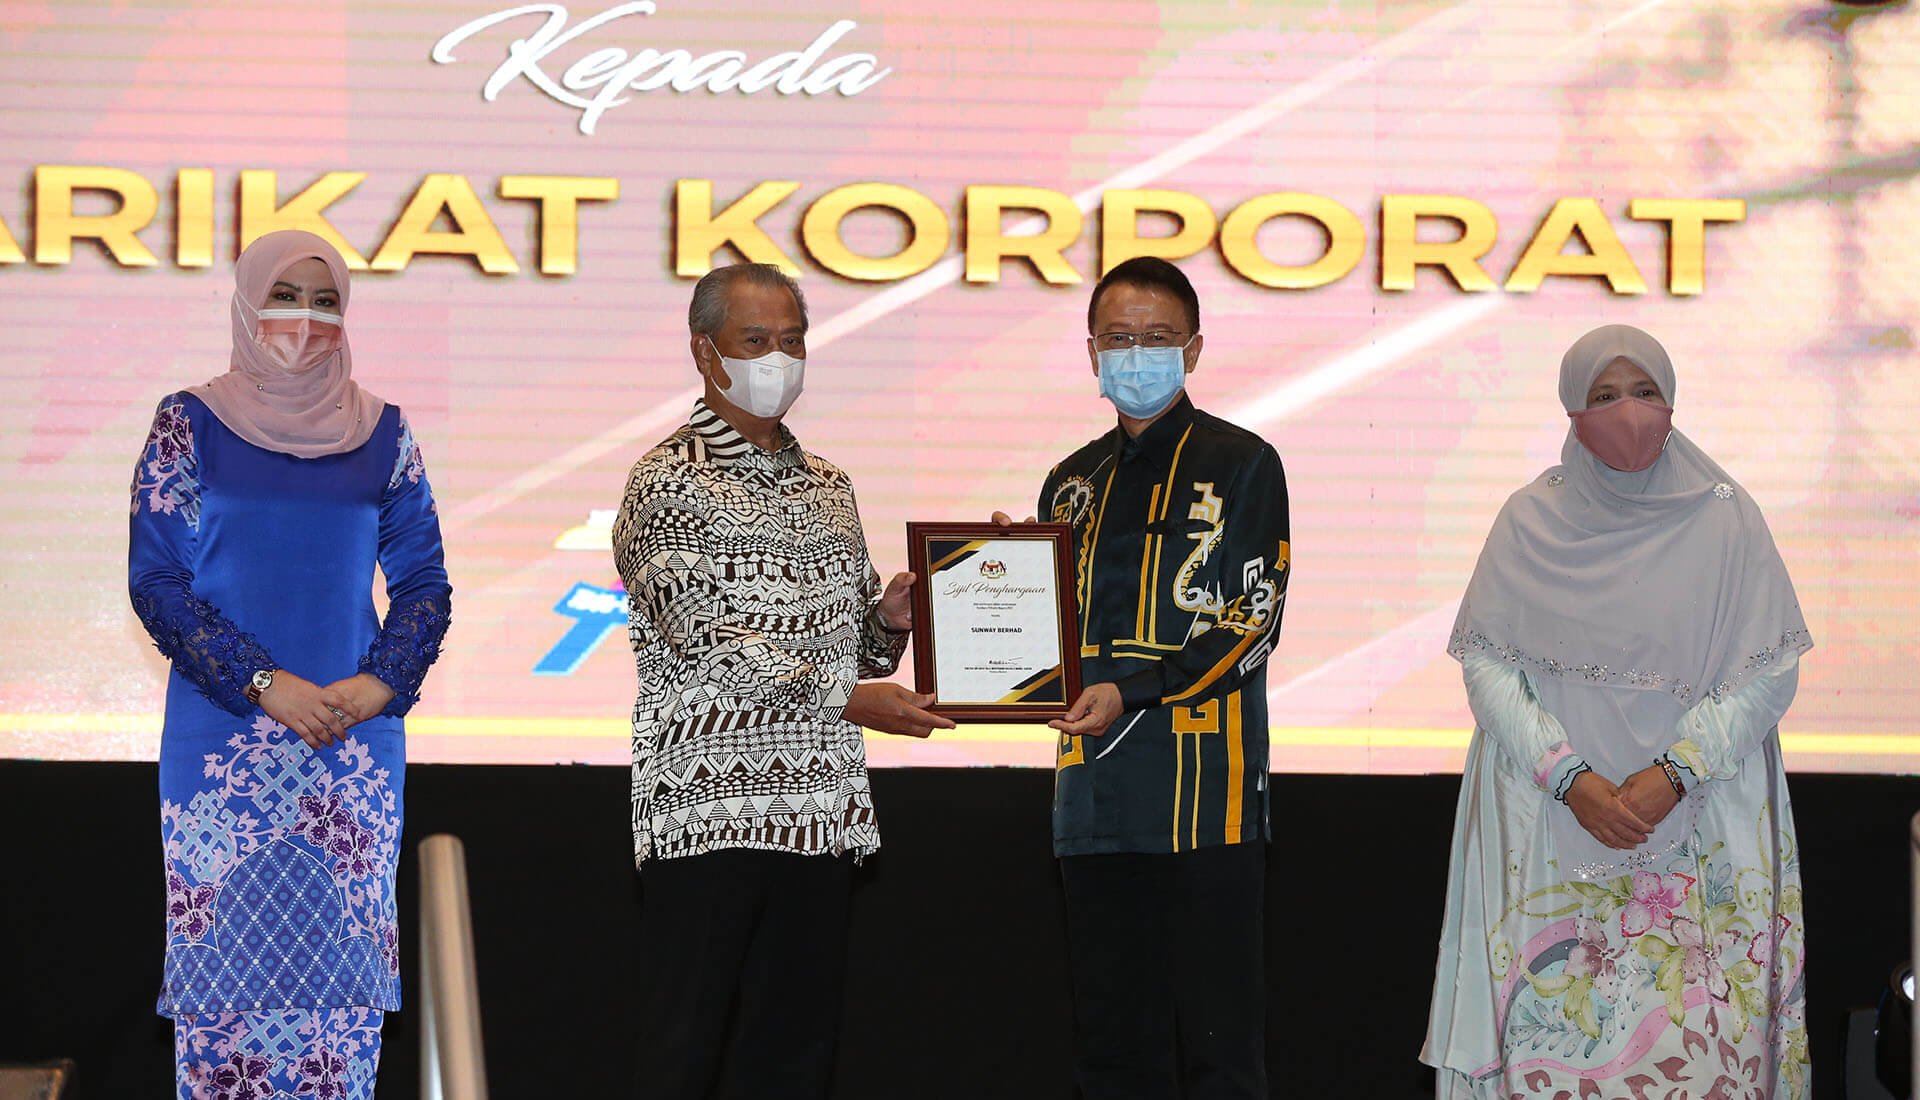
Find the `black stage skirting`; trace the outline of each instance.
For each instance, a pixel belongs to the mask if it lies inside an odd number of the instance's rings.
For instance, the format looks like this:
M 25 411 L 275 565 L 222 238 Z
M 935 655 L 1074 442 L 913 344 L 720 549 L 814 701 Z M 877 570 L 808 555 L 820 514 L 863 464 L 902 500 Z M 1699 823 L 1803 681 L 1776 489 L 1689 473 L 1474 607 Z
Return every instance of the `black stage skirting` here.
M 1051 773 L 1027 769 L 879 771 L 873 779 L 886 848 L 859 873 L 836 1097 L 1068 1098 L 1070 1014 L 1060 889 L 1046 834 Z M 401 895 L 406 997 L 417 1004 L 417 881 L 411 846 L 436 831 L 461 835 L 467 848 L 490 1083 L 495 1098 L 630 1096 L 631 988 L 645 980 L 645 950 L 632 938 L 640 890 L 629 861 L 627 771 L 621 768 L 418 766 L 409 769 Z M 1457 777 L 1275 776 L 1269 895 L 1270 1069 L 1276 1097 L 1416 1097 L 1431 1093 L 1430 1073 L 1417 1063 L 1430 987 Z M 0 831 L 7 853 L 0 891 L 0 1063 L 75 1058 L 74 1100 L 170 1096 L 171 1025 L 152 1014 L 162 943 L 162 878 L 154 766 L 0 761 Z M 1875 1002 L 1891 968 L 1907 956 L 1907 820 L 1920 806 L 1920 779 L 1796 774 L 1791 780 L 1803 855 L 1816 1096 L 1838 1097 L 1846 1010 Z M 418 1017 L 406 1010 L 388 1017 L 379 1086 L 382 1097 L 418 1096 Z

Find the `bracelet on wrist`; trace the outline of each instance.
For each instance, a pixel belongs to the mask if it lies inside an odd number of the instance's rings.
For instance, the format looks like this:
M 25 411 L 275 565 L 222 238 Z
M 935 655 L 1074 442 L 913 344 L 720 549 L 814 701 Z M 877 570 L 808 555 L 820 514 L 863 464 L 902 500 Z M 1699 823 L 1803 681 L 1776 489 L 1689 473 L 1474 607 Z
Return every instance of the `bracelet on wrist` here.
M 1672 761 L 1663 755 L 1655 759 L 1654 763 L 1659 767 L 1678 798 L 1684 798 L 1686 791 L 1685 786 L 1681 779 L 1678 769 Z

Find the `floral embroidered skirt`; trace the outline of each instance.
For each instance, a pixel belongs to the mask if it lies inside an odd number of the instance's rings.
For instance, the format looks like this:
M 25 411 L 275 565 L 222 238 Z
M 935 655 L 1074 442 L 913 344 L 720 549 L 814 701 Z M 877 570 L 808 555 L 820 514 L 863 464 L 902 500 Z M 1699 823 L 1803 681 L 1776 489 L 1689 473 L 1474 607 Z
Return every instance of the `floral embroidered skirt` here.
M 167 946 L 158 1012 L 175 1019 L 180 1096 L 194 1100 L 249 1100 L 279 1095 L 336 1098 L 371 1096 L 382 1012 L 399 1008 L 395 881 L 402 817 L 404 739 L 396 719 L 378 719 L 353 727 L 343 741 L 317 752 L 264 714 L 201 732 L 168 728 L 163 738 L 160 778 L 167 891 Z
M 383 1012 L 365 1008 L 275 1010 L 183 1015 L 175 1019 L 175 1042 L 178 1067 L 177 1100 L 273 1100 L 290 1097 L 318 1100 L 373 1100 Z
M 1471 759 L 1457 827 L 1453 874 L 1425 1062 L 1439 1066 L 1438 1100 L 1526 1100 L 1563 1097 L 1585 1100 L 1686 1097 L 1720 1100 L 1804 1100 L 1810 1087 L 1805 1009 L 1804 926 L 1797 848 L 1776 748 L 1736 781 L 1720 781 L 1695 833 L 1650 868 L 1603 881 L 1563 880 L 1552 858 L 1551 832 L 1534 812 L 1511 809 L 1527 794 L 1525 782 L 1498 774 L 1488 761 Z

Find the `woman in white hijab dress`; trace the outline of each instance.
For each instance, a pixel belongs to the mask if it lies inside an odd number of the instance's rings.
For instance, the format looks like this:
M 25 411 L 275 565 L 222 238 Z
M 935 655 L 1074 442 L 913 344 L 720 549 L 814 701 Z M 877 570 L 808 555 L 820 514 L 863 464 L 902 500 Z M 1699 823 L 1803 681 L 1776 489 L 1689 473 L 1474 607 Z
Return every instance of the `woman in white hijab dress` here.
M 1666 351 L 1640 329 L 1611 324 L 1584 335 L 1562 359 L 1559 393 L 1572 421 L 1560 462 L 1509 498 L 1492 528 L 1463 601 L 1448 651 L 1461 661 L 1475 726 L 1458 803 L 1443 931 L 1423 1062 L 1437 1068 L 1440 1098 L 1804 1098 L 1809 1092 L 1800 870 L 1776 726 L 1795 694 L 1799 656 L 1813 645 L 1784 565 L 1752 497 L 1671 423 L 1676 379 Z

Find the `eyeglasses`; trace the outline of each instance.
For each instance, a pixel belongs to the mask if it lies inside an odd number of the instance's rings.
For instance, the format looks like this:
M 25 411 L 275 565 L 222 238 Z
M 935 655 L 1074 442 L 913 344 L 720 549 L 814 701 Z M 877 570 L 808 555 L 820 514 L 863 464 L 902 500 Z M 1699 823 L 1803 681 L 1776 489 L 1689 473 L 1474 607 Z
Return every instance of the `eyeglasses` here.
M 1098 350 L 1119 350 L 1139 346 L 1152 348 L 1185 346 L 1187 333 L 1168 330 L 1153 330 L 1143 333 L 1121 332 L 1116 331 L 1098 334 L 1093 339 Z

